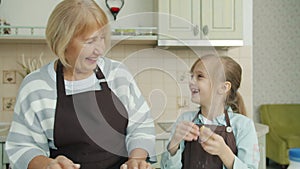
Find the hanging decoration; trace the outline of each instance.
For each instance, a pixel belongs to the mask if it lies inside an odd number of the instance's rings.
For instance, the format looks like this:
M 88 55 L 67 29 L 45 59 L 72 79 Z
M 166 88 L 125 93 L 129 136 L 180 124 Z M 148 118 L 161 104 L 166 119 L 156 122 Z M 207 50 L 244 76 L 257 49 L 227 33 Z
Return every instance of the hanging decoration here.
M 105 0 L 106 5 L 108 9 L 109 9 L 112 14 L 114 18 L 115 21 L 116 19 L 116 18 L 119 12 L 123 6 L 124 4 L 124 0 Z

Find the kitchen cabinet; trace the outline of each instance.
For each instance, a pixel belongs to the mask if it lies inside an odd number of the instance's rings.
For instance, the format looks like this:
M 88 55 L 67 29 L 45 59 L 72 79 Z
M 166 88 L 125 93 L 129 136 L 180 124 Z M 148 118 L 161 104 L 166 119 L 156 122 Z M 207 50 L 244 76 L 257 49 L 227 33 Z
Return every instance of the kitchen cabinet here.
M 158 9 L 159 13 L 158 20 L 158 34 L 159 32 L 158 40 L 190 40 L 194 41 L 205 40 L 243 40 L 243 11 L 242 0 L 184 0 L 186 1 L 178 0 L 166 0 L 158 2 Z
M 7 155 L 5 151 L 5 143 L 3 142 L 1 142 L 0 149 L 0 169 L 6 169 L 8 167 L 9 163 L 9 161 Z

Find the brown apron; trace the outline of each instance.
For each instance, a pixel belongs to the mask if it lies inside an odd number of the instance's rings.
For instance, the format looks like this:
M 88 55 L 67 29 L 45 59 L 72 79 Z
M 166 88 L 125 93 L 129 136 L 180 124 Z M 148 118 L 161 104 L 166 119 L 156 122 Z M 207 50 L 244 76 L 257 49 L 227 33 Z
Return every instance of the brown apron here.
M 57 149 L 50 149 L 50 157 L 54 158 L 59 155 L 63 155 L 72 160 L 73 162 L 81 165 L 81 169 L 119 169 L 122 164 L 128 160 L 128 155 L 125 142 L 127 123 L 128 125 L 128 115 L 127 111 L 121 102 L 108 86 L 104 76 L 98 65 L 95 73 L 98 79 L 101 79 L 105 82 L 100 82 L 101 90 L 99 91 L 90 91 L 72 95 L 66 95 L 63 72 L 63 66 L 59 60 L 58 61 L 56 74 L 57 82 L 57 102 L 55 114 L 54 131 L 54 143 Z
M 199 142 L 199 138 L 198 137 L 198 141 L 185 141 L 185 148 L 182 154 L 182 168 L 187 169 L 221 169 L 223 168 L 223 164 L 220 158 L 216 155 L 212 155 L 208 153 L 204 150 Z M 212 131 L 221 136 L 222 136 L 226 144 L 227 144 L 236 156 L 237 152 L 237 149 L 235 140 L 230 123 L 230 122 L 227 111 L 225 109 L 224 114 L 225 114 L 226 126 L 209 125 L 205 125 L 205 127 L 209 127 Z M 201 112 L 201 109 L 193 120 L 193 123 L 195 120 Z M 201 128 L 202 124 L 196 124 Z

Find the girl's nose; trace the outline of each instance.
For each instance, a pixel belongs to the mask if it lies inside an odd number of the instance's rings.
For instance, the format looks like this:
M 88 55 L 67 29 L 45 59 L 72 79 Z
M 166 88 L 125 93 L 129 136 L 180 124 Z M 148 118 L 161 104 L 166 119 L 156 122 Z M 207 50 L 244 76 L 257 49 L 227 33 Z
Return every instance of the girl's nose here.
M 195 84 L 196 80 L 194 76 L 191 76 L 190 80 L 189 81 L 190 84 Z

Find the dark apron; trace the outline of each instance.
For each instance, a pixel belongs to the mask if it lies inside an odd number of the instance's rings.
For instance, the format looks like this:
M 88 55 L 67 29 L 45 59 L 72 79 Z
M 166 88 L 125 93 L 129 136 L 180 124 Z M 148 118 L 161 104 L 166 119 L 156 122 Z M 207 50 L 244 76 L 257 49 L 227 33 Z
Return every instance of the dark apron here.
M 57 70 L 57 102 L 55 114 L 54 131 L 54 143 L 57 149 L 50 149 L 50 157 L 54 158 L 59 155 L 63 155 L 72 160 L 73 162 L 81 165 L 81 169 L 119 169 L 122 164 L 128 160 L 128 155 L 125 142 L 127 123 L 128 125 L 128 114 L 125 108 L 119 99 L 109 88 L 102 72 L 98 66 L 95 72 L 98 79 L 103 79 L 104 82 L 100 82 L 101 90 L 99 91 L 92 91 L 71 95 L 66 95 L 63 72 L 63 66 L 58 59 Z
M 198 137 L 198 141 L 185 141 L 185 148 L 182 154 L 182 168 L 185 169 L 221 169 L 223 168 L 223 164 L 220 158 L 216 155 L 212 155 L 208 153 L 204 150 L 199 142 L 199 138 Z M 214 132 L 219 135 L 222 136 L 226 144 L 227 144 L 236 156 L 237 152 L 237 149 L 235 140 L 230 123 L 230 122 L 227 111 L 226 110 L 224 111 L 226 122 L 226 126 L 208 125 L 204 126 L 209 128 Z M 201 109 L 193 120 L 193 123 L 195 120 L 201 112 Z M 200 128 L 204 125 L 197 124 Z

